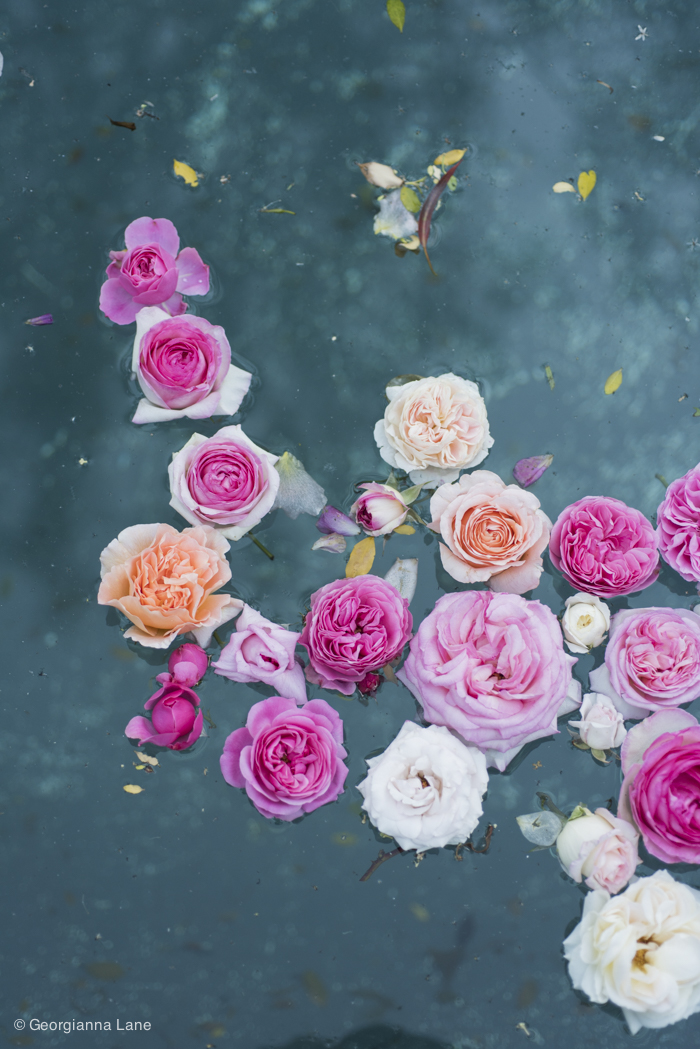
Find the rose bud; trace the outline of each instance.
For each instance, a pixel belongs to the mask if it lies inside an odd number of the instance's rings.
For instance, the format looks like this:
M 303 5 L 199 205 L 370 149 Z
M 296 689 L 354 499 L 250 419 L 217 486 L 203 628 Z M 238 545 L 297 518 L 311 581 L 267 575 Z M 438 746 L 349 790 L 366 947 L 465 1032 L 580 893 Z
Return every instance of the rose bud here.
M 609 697 L 601 694 L 589 693 L 584 698 L 579 712 L 581 717 L 581 721 L 571 721 L 568 725 L 579 729 L 581 741 L 594 750 L 602 751 L 620 746 L 627 733 L 622 715 Z
M 382 681 L 382 677 L 376 673 L 368 672 L 362 680 L 358 682 L 358 689 L 362 695 L 372 695 L 375 693 Z
M 582 593 L 578 593 L 566 599 L 566 610 L 562 619 L 562 627 L 568 648 L 573 652 L 585 653 L 602 643 L 610 626 L 610 612 L 607 604 L 595 596 Z
M 157 675 L 156 680 L 163 685 L 174 684 L 192 688 L 199 682 L 206 672 L 208 665 L 208 657 L 204 651 L 199 645 L 187 643 L 174 650 L 169 657 L 168 666 L 168 672 Z
M 360 526 L 371 536 L 378 536 L 388 534 L 404 523 L 408 510 L 408 506 L 400 492 L 389 485 L 373 482 L 358 486 L 365 491 L 351 507 L 351 512 Z
M 630 823 L 614 816 L 606 808 L 598 808 L 594 814 L 581 805 L 574 813 L 583 811 L 584 815 L 572 815 L 557 838 L 556 847 L 561 864 L 569 875 L 577 882 L 584 880 L 590 889 L 601 889 L 613 894 L 621 891 L 633 876 L 637 865 L 641 863 L 637 849 L 639 835 Z
M 349 536 L 359 534 L 361 530 L 352 519 L 341 511 L 327 504 L 316 523 L 318 530 L 325 534 L 335 534 L 345 536 Z
M 203 724 L 203 713 L 197 710 L 200 700 L 196 693 L 189 688 L 175 684 L 166 684 L 146 702 L 145 709 L 152 711 L 152 722 L 141 716 L 133 717 L 126 727 L 125 734 L 129 739 L 138 739 L 140 746 L 149 743 L 175 750 L 182 750 L 191 746 L 201 735 Z

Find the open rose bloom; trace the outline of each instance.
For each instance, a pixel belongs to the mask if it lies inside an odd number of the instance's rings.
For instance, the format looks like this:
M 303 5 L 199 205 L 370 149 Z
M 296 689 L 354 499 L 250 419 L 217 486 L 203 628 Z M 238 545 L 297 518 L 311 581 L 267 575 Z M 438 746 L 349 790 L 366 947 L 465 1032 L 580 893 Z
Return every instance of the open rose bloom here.
M 189 748 L 201 736 L 203 725 L 203 715 L 199 707 L 200 699 L 190 687 L 174 684 L 165 684 L 145 703 L 145 709 L 151 711 L 151 721 L 141 716 L 133 717 L 126 727 L 125 734 L 129 739 L 138 739 L 139 745 L 150 744 L 167 747 L 173 750 L 181 750 Z
M 579 884 L 582 879 L 590 889 L 602 889 L 612 894 L 618 893 L 627 885 L 641 861 L 637 849 L 639 834 L 631 823 L 613 815 L 605 808 L 599 808 L 593 813 L 586 809 L 584 815 L 578 815 L 567 822 L 557 837 L 556 846 L 560 862 L 567 873 Z
M 410 645 L 409 655 L 397 675 L 421 704 L 426 721 L 451 728 L 466 742 L 484 751 L 488 764 L 503 771 L 524 744 L 557 732 L 557 718 L 575 709 L 580 703 L 580 685 L 572 677 L 572 667 L 576 660 L 565 653 L 559 624 L 552 612 L 540 603 L 509 594 L 494 594 L 483 591 L 468 591 L 441 596 L 432 612 L 424 619 Z
M 606 603 L 593 595 L 580 593 L 566 598 L 565 611 L 562 620 L 562 628 L 569 651 L 583 654 L 602 643 L 610 627 L 610 611 Z
M 127 528 L 101 552 L 101 582 L 97 599 L 99 604 L 110 605 L 123 613 L 133 624 L 123 635 L 151 648 L 167 648 L 178 635 L 191 632 L 202 647 L 207 646 L 215 629 L 237 615 L 244 603 L 230 595 L 214 593 L 232 578 L 225 555 L 230 545 L 215 529 L 207 527 L 186 528 L 181 533 L 168 524 L 144 524 Z
M 657 510 L 657 528 L 656 533 L 660 552 L 665 561 L 687 581 L 700 582 L 700 465 L 696 465 L 682 477 L 670 483 L 667 488 L 665 497 Z
M 146 307 L 136 315 L 136 329 L 132 357 L 132 369 L 145 396 L 138 405 L 132 422 L 142 424 L 183 418 L 202 419 L 217 415 L 234 415 L 249 390 L 252 374 L 231 364 L 231 350 L 223 328 L 198 317 L 171 317 L 159 307 Z
M 180 242 L 176 228 L 170 220 L 142 217 L 129 224 L 125 231 L 126 250 L 110 252 L 111 261 L 106 271 L 108 280 L 101 286 L 100 307 L 107 317 L 118 324 L 128 324 L 133 322 L 139 309 L 145 306 L 161 306 L 168 316 L 183 314 L 187 308 L 181 295 L 205 295 L 209 289 L 209 270 L 195 249 L 188 247 L 180 251 Z
M 493 591 L 521 594 L 538 586 L 543 567 L 542 554 L 549 540 L 551 522 L 541 509 L 538 498 L 515 485 L 505 485 L 499 476 L 487 470 L 478 470 L 460 478 L 457 483 L 441 485 L 432 496 L 430 506 L 432 518 L 429 526 L 441 536 L 440 553 L 443 566 L 450 576 L 463 583 L 487 582 Z
M 383 419 L 375 424 L 374 436 L 382 458 L 393 467 L 408 472 L 414 484 L 431 481 L 443 482 L 456 480 L 461 470 L 478 465 L 487 455 L 492 445 L 485 403 L 476 384 L 450 373 L 414 380 L 403 385 L 387 387 L 386 394 L 389 401 Z
M 271 686 L 283 697 L 294 699 L 300 705 L 306 702 L 306 685 L 303 667 L 295 658 L 295 651 L 300 635 L 270 621 L 248 605 L 244 605 L 243 610 L 236 621 L 236 628 L 213 667 L 216 674 L 240 683 L 261 682 Z

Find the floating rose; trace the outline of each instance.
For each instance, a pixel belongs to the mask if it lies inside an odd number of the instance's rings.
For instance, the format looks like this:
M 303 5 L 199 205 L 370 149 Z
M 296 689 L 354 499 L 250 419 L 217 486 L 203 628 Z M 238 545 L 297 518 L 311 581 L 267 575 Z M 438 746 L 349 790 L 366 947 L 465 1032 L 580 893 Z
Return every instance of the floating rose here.
M 401 525 L 405 520 L 409 508 L 402 495 L 398 490 L 388 485 L 374 482 L 359 485 L 364 492 L 352 506 L 351 511 L 356 521 L 368 535 L 379 536 L 388 534 Z
M 191 746 L 201 735 L 203 724 L 203 714 L 198 708 L 200 701 L 196 693 L 189 688 L 178 684 L 165 684 L 145 703 L 145 709 L 151 711 L 151 722 L 142 716 L 133 717 L 126 727 L 125 734 L 129 739 L 138 739 L 139 745 L 150 744 L 167 747 L 174 750 L 183 750 Z
M 171 654 L 168 661 L 168 672 L 157 675 L 156 680 L 164 685 L 175 684 L 191 688 L 197 685 L 206 672 L 208 665 L 208 658 L 206 653 L 199 645 L 186 643 L 174 650 Z
M 665 561 L 687 581 L 700 581 L 700 465 L 697 465 L 680 478 L 670 483 L 667 488 L 665 497 L 657 511 L 657 525 L 656 534 L 660 552 Z
M 602 643 L 610 626 L 610 612 L 608 606 L 596 596 L 580 593 L 567 598 L 565 604 L 566 610 L 562 619 L 562 626 L 567 646 L 572 652 L 585 653 Z
M 579 739 L 594 751 L 602 752 L 620 746 L 626 735 L 623 715 L 618 711 L 610 698 L 602 694 L 591 693 L 584 695 L 579 714 L 581 721 L 569 721 L 570 728 L 579 728 Z
M 597 808 L 594 813 L 580 805 L 574 812 L 557 837 L 556 846 L 560 861 L 566 872 L 579 884 L 583 879 L 590 889 L 601 889 L 611 894 L 618 893 L 627 885 L 641 861 L 637 849 L 639 835 L 632 824 L 614 816 L 606 808 Z
M 299 704 L 306 703 L 306 685 L 302 666 L 295 658 L 295 651 L 300 635 L 270 621 L 248 605 L 244 605 L 241 613 L 236 622 L 236 629 L 223 649 L 218 661 L 212 664 L 216 674 L 239 683 L 262 682 L 272 687 L 282 696 L 293 699 Z

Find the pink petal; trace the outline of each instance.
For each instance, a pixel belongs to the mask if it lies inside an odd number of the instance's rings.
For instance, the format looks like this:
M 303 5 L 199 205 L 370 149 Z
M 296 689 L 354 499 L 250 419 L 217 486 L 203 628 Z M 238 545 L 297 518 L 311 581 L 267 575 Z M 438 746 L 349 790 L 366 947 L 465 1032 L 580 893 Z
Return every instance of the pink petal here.
M 205 295 L 209 290 L 209 266 L 204 263 L 195 248 L 185 247 L 176 258 L 176 268 L 178 272 L 177 291 L 185 294 L 196 295 Z
M 275 696 L 255 704 L 250 710 L 247 718 L 246 727 L 253 737 L 257 736 L 268 727 L 279 714 L 296 709 L 297 703 L 292 699 Z
M 144 742 L 152 736 L 153 730 L 151 722 L 142 716 L 136 716 L 130 720 L 125 729 L 125 736 L 130 739 L 138 739 L 140 744 Z
M 520 595 L 538 587 L 543 568 L 543 562 L 541 557 L 537 556 L 531 560 L 529 559 L 522 565 L 509 568 L 491 577 L 488 582 L 490 590 L 497 593 L 505 592 Z
M 176 228 L 169 219 L 153 219 L 149 217 L 142 217 L 129 224 L 125 231 L 125 243 L 128 251 L 143 244 L 157 244 L 174 257 L 178 255 L 180 240 Z
M 553 461 L 553 456 L 549 454 L 548 455 L 536 456 L 519 460 L 515 465 L 513 469 L 513 475 L 516 481 L 521 487 L 526 488 L 535 483 L 551 465 Z
M 620 751 L 623 774 L 626 775 L 631 766 L 640 763 L 646 750 L 658 737 L 666 733 L 673 733 L 682 731 L 687 728 L 696 727 L 698 723 L 697 719 L 690 713 L 678 708 L 658 711 L 645 719 L 628 731 Z
M 187 311 L 188 306 L 183 300 L 181 295 L 175 292 L 166 300 L 159 304 L 161 309 L 173 317 L 181 315 Z
M 230 734 L 225 742 L 224 749 L 220 759 L 221 772 L 226 782 L 237 788 L 245 788 L 246 782 L 240 768 L 242 751 L 253 743 L 253 738 L 247 728 L 241 728 Z
M 100 309 L 109 319 L 120 325 L 130 324 L 134 321 L 139 308 L 135 303 L 132 297 L 117 278 L 110 278 L 101 286 L 100 299 Z

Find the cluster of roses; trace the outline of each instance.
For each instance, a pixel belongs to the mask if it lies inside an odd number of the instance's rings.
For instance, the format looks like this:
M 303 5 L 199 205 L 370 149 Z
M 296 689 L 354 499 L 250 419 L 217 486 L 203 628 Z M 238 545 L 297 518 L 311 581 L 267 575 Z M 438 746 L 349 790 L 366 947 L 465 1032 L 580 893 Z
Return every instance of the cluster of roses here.
M 188 632 L 199 642 L 174 651 L 159 691 L 145 704 L 153 719 L 133 718 L 127 736 L 177 749 L 192 745 L 203 730 L 195 686 L 208 666 L 205 651 L 215 629 L 237 616 L 236 628 L 212 668 L 235 682 L 264 682 L 279 694 L 252 706 L 245 725 L 228 736 L 220 763 L 225 780 L 245 792 L 263 815 L 291 820 L 339 797 L 347 775 L 341 718 L 324 699 L 307 700 L 306 683 L 342 693 L 372 692 L 411 646 L 398 677 L 418 700 L 426 726 L 407 721 L 358 786 L 371 822 L 405 849 L 422 850 L 465 842 L 479 821 L 490 766 L 503 770 L 525 744 L 557 732 L 557 718 L 580 708 L 578 745 L 600 755 L 621 743 L 624 778 L 617 815 L 578 807 L 553 838 L 566 872 L 589 886 L 582 922 L 564 944 L 572 979 L 594 1001 L 622 1005 L 632 1030 L 671 1023 L 700 1009 L 700 895 L 663 872 L 633 881 L 640 833 L 649 852 L 665 862 L 700 862 L 700 724 L 679 706 L 700 697 L 700 617 L 686 609 L 647 608 L 611 613 L 603 599 L 636 593 L 658 578 L 659 554 L 686 579 L 700 581 L 700 466 L 670 485 L 659 509 L 656 533 L 640 512 L 611 497 L 585 497 L 565 509 L 553 526 L 534 495 L 486 470 L 459 475 L 482 462 L 492 445 L 484 402 L 475 384 L 450 373 L 436 377 L 401 377 L 387 387 L 387 407 L 374 432 L 380 453 L 393 469 L 387 484 L 368 483 L 348 515 L 326 505 L 325 494 L 287 453 L 280 460 L 251 442 L 238 426 L 225 427 L 210 440 L 195 433 L 170 463 L 171 505 L 193 525 L 180 532 L 165 523 L 128 528 L 103 551 L 99 601 L 121 610 L 132 623 L 125 636 L 163 650 Z M 209 286 L 204 265 L 191 248 L 180 252 L 176 231 L 167 220 L 140 219 L 126 229 L 127 252 L 114 254 L 101 300 L 104 311 L 121 323 L 136 319 L 133 365 L 145 396 L 134 422 L 235 412 L 250 384 L 250 374 L 232 366 L 224 332 L 198 318 L 184 317 L 181 292 L 202 293 Z M 409 588 L 393 569 L 385 579 L 368 574 L 332 581 L 313 594 L 301 633 L 276 624 L 220 589 L 232 576 L 225 556 L 230 546 L 277 506 L 317 514 L 321 549 L 341 551 L 349 534 L 387 535 L 403 524 L 423 486 L 433 489 L 428 526 L 439 534 L 442 565 L 459 583 L 487 583 L 489 588 L 443 595 L 412 637 Z M 548 543 L 552 563 L 578 592 L 567 600 L 561 625 L 547 606 L 520 596 L 538 585 Z M 601 643 L 609 630 L 604 664 L 590 674 L 593 691 L 583 700 L 564 643 L 580 654 Z M 642 722 L 627 732 L 624 719 Z

